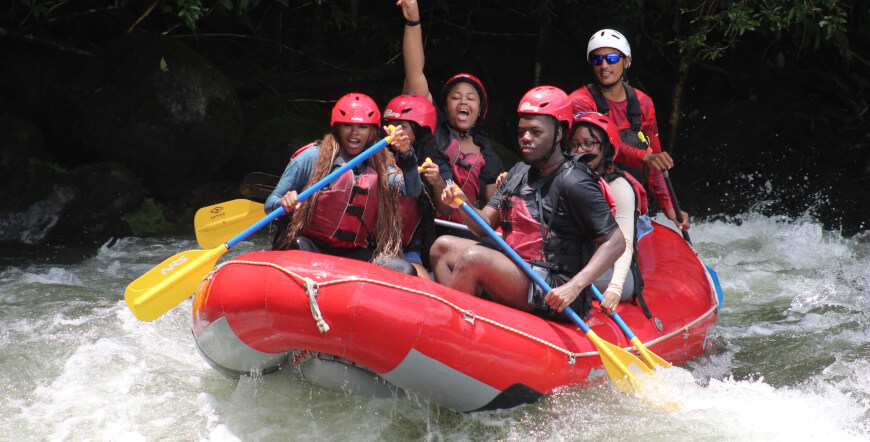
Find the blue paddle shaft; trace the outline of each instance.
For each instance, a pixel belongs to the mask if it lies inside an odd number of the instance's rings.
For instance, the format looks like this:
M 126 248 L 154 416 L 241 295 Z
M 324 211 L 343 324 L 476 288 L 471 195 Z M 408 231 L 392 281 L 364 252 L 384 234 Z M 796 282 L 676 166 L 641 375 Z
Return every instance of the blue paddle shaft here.
M 360 164 L 385 147 L 388 143 L 388 136 L 367 149 L 331 173 L 300 193 L 297 198 L 299 202 L 303 201 L 348 171 Z M 264 226 L 286 213 L 285 208 L 282 206 L 277 208 L 265 217 L 261 219 L 225 243 L 226 249 L 230 249 Z
M 479 216 L 471 206 L 464 202 L 460 205 L 460 209 L 467 215 L 481 228 L 485 231 L 490 238 L 494 240 L 505 254 L 534 282 L 548 294 L 552 289 L 512 248 Z M 584 333 L 588 333 L 590 329 L 586 323 L 569 307 L 565 307 L 564 311 Z
M 617 312 L 613 312 L 610 316 L 618 325 L 627 338 L 631 340 L 635 338 L 634 334 L 621 318 Z M 596 298 L 600 303 L 604 301 L 604 297 L 595 285 L 591 284 L 590 286 Z

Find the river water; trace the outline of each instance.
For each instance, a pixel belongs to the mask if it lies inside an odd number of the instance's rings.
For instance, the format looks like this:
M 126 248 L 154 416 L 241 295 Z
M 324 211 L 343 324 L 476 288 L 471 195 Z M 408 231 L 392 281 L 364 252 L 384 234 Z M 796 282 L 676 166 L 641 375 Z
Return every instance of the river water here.
M 293 367 L 266 376 L 229 379 L 210 368 L 196 352 L 190 328 L 190 299 L 150 324 L 136 320 L 123 302 L 125 285 L 166 258 L 186 249 L 199 249 L 193 238 L 125 238 L 102 245 L 98 250 L 66 248 L 40 252 L 3 252 L 0 268 L 0 440 L 469 440 L 869 440 L 870 430 L 870 233 L 845 238 L 809 217 L 794 219 L 748 214 L 695 224 L 690 232 L 700 255 L 719 275 L 726 298 L 717 325 L 711 331 L 712 348 L 707 354 L 645 380 L 642 394 L 624 395 L 607 382 L 584 389 L 567 388 L 534 404 L 506 410 L 461 415 L 414 398 L 378 399 L 322 390 L 306 383 Z M 235 247 L 227 256 L 263 247 L 267 238 L 258 236 Z

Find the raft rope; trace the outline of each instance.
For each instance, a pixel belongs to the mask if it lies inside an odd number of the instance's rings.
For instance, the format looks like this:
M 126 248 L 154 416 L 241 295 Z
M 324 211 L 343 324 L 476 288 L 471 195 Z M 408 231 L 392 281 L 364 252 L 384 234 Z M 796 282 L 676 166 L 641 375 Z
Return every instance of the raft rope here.
M 318 329 L 322 333 L 327 332 L 330 327 L 323 318 L 318 304 L 316 300 L 320 286 L 326 284 L 319 284 L 310 278 L 304 277 L 274 263 L 250 261 L 228 261 L 215 267 L 213 271 L 206 277 L 210 279 L 223 267 L 230 264 L 237 263 L 272 267 L 290 276 L 296 281 L 301 283 L 309 299 L 309 304 L 313 319 L 314 319 Z
M 363 282 L 404 291 L 427 297 L 442 303 L 459 312 L 465 320 L 473 324 L 477 320 L 484 322 L 546 346 L 567 356 L 569 364 L 573 365 L 577 358 L 598 355 L 597 351 L 584 352 L 580 353 L 563 348 L 535 336 L 483 316 L 476 315 L 473 311 L 465 309 L 437 295 L 423 291 L 368 278 L 353 277 L 323 282 L 319 283 L 274 263 L 242 260 L 232 260 L 220 264 L 213 270 L 209 277 L 217 272 L 226 265 L 237 264 L 271 267 L 285 274 L 295 281 L 299 283 L 309 296 L 309 302 L 313 316 L 321 333 L 328 331 L 329 327 L 322 317 L 315 298 L 318 294 L 318 289 L 326 286 L 346 283 Z
M 329 330 L 329 326 L 323 318 L 316 300 L 320 287 L 338 284 L 356 282 L 364 282 L 404 291 L 424 296 L 442 303 L 452 308 L 462 314 L 463 319 L 473 324 L 476 319 L 546 346 L 567 356 L 569 364 L 574 365 L 577 358 L 598 355 L 597 351 L 577 353 L 558 346 L 535 336 L 483 316 L 478 316 L 470 310 L 464 309 L 449 301 L 437 295 L 419 290 L 368 278 L 352 277 L 319 283 L 309 278 L 300 275 L 286 268 L 270 262 L 239 260 L 232 260 L 219 264 L 206 278 L 210 278 L 226 265 L 235 264 L 241 264 L 270 267 L 280 271 L 299 283 L 308 295 L 312 316 L 315 321 L 320 332 L 324 333 Z M 684 338 L 688 337 L 689 329 L 717 311 L 715 304 L 712 308 L 691 322 L 678 329 L 645 343 L 648 346 L 664 341 L 680 333 L 684 333 Z M 637 351 L 633 346 L 624 349 Z

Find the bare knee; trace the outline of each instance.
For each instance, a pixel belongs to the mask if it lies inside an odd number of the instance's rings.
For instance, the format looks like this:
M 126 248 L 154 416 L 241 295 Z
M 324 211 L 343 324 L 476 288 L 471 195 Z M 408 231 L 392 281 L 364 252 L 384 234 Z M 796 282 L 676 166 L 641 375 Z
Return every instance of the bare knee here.
M 436 260 L 445 255 L 450 247 L 450 242 L 446 236 L 441 236 L 436 239 L 430 248 L 430 260 Z
M 493 251 L 492 250 L 482 246 L 472 246 L 463 251 L 456 259 L 455 267 L 459 268 L 470 269 L 468 270 L 475 268 L 481 264 L 486 264 L 491 260 Z

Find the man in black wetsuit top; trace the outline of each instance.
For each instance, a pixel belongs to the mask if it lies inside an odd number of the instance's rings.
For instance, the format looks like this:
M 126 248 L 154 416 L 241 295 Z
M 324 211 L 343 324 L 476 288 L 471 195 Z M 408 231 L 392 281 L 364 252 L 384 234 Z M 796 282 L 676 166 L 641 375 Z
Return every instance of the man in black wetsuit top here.
M 528 91 L 519 104 L 518 140 L 523 160 L 512 168 L 486 206 L 475 211 L 492 227 L 501 226 L 505 241 L 555 288 L 545 294 L 504 254 L 479 242 L 448 236 L 438 237 L 431 251 L 434 275 L 438 281 L 455 289 L 480 296 L 490 296 L 494 301 L 522 310 L 552 317 L 569 305 L 580 315 L 587 315 L 591 301 L 588 285 L 610 267 L 624 250 L 624 240 L 599 185 L 597 175 L 580 158 L 567 153 L 571 149 L 566 141 L 572 121 L 571 103 L 563 90 L 549 86 L 541 86 Z M 458 208 L 453 198 L 467 199 L 457 186 L 447 186 L 442 194 L 442 202 Z M 463 220 L 476 235 L 485 236 L 484 232 L 462 211 Z

